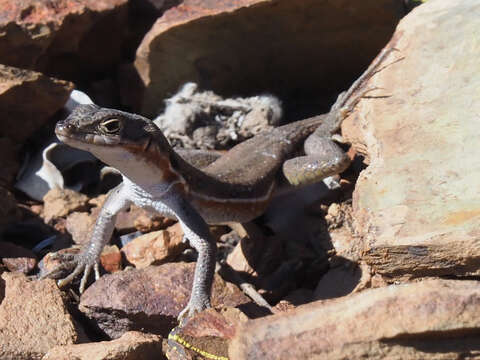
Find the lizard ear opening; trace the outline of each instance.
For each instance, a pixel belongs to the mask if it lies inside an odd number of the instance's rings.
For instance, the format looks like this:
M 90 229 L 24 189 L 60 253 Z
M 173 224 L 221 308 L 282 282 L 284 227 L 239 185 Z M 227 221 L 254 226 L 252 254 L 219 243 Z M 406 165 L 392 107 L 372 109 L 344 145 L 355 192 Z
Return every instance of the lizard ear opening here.
M 120 120 L 115 118 L 111 119 L 109 119 L 101 122 L 98 127 L 101 132 L 105 134 L 114 134 L 119 133 L 122 128 L 122 124 Z

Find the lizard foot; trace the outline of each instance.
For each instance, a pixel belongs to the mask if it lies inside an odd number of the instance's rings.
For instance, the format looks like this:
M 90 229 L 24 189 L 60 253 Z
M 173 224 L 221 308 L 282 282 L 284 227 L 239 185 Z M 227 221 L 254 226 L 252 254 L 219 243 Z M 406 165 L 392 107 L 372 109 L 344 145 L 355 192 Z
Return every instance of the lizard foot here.
M 192 299 L 191 298 L 189 302 L 187 305 L 179 314 L 177 318 L 181 324 L 196 314 L 201 312 L 206 309 L 211 307 L 210 303 L 208 300 L 207 302 L 201 301 L 196 301 Z
M 83 272 L 83 275 L 80 282 L 79 292 L 83 293 L 85 289 L 88 278 L 93 268 L 95 275 L 95 280 L 100 279 L 99 262 L 96 260 L 91 261 L 89 256 L 83 251 L 78 254 L 63 254 L 55 253 L 50 256 L 54 260 L 59 260 L 61 264 L 49 272 L 41 276 L 40 279 L 49 278 L 57 279 L 62 274 L 68 271 L 70 274 L 64 278 L 57 281 L 58 287 L 63 287 L 72 282 L 74 278 Z

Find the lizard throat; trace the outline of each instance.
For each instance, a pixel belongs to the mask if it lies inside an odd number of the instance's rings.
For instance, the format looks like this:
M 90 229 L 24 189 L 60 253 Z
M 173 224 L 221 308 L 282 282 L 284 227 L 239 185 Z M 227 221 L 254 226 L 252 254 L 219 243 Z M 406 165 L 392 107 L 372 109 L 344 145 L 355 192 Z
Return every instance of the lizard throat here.
M 160 150 L 158 145 L 149 138 L 144 143 L 130 144 L 125 144 L 116 146 L 118 152 L 120 156 L 116 159 L 112 159 L 115 164 L 106 162 L 115 167 L 126 176 L 138 184 L 169 184 L 180 183 L 186 188 L 186 182 L 179 172 L 175 170 L 170 161 L 169 153 Z

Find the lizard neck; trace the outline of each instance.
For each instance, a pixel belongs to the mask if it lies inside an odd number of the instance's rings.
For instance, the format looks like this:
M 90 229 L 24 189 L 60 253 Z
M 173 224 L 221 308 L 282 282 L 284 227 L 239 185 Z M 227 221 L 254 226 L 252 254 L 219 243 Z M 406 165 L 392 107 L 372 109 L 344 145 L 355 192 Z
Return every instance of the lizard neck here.
M 230 198 L 235 185 L 220 180 L 191 165 L 172 149 L 165 139 L 152 136 L 149 142 L 142 144 L 125 144 L 118 146 L 96 148 L 90 150 L 96 157 L 119 170 L 127 184 L 133 184 L 149 193 L 154 197 L 158 197 L 174 187 L 175 183 L 181 186 L 175 186 L 175 190 L 191 196 L 208 194 L 222 198 Z
M 89 150 L 99 159 L 120 171 L 126 183 L 134 184 L 148 192 L 162 193 L 166 191 L 174 184 L 179 183 L 186 186 L 183 176 L 172 167 L 170 160 L 170 153 L 171 149 L 165 149 L 165 145 L 159 146 L 153 138 L 147 147 L 143 147 L 128 145 L 95 148 Z

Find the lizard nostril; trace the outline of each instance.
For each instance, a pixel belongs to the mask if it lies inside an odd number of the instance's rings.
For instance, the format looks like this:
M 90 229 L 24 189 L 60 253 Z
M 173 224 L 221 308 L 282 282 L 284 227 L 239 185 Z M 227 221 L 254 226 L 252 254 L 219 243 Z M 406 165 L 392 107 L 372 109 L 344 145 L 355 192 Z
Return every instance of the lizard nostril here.
M 74 127 L 70 124 L 67 124 L 63 122 L 58 122 L 60 123 L 57 123 L 55 131 L 59 133 L 67 133 L 72 131 Z

